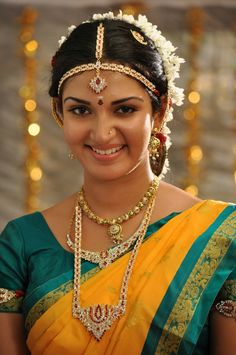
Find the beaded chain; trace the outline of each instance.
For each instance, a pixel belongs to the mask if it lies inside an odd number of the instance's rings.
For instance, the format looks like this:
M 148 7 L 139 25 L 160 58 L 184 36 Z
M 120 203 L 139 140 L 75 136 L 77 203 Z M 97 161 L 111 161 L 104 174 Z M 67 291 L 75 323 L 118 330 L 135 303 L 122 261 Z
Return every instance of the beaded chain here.
M 147 191 L 141 200 L 131 209 L 126 213 L 114 218 L 103 218 L 97 215 L 92 211 L 87 202 L 84 195 L 83 188 L 80 190 L 79 195 L 78 202 L 82 210 L 88 218 L 92 220 L 96 223 L 100 225 L 108 225 L 107 233 L 114 243 L 117 244 L 121 243 L 123 238 L 122 232 L 122 228 L 121 224 L 126 221 L 138 214 L 144 207 L 149 201 L 156 192 L 158 188 L 159 184 L 159 180 L 157 176 L 155 176 L 150 185 Z

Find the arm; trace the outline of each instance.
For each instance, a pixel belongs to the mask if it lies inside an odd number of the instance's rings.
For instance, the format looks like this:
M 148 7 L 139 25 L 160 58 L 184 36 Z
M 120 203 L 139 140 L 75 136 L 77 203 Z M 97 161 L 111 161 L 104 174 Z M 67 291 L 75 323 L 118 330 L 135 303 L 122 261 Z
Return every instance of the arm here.
M 212 311 L 210 318 L 210 350 L 212 355 L 230 355 L 235 354 L 236 344 L 236 318 L 229 318 L 221 314 L 216 311 Z
M 23 318 L 21 314 L 15 313 L 0 313 L 0 355 L 29 355 L 30 353 L 26 345 L 24 333 Z

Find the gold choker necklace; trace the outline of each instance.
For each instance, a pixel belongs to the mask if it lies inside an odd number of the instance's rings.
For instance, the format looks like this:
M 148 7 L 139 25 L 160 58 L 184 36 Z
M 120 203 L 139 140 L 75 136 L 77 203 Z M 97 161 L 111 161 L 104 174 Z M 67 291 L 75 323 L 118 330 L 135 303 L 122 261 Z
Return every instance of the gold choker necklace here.
M 118 304 L 113 305 L 107 304 L 96 304 L 85 307 L 82 307 L 80 303 L 80 289 L 81 267 L 81 249 L 82 227 L 82 212 L 80 207 L 76 205 L 75 212 L 75 239 L 74 262 L 74 285 L 72 309 L 73 318 L 78 318 L 92 335 L 99 341 L 107 330 L 110 328 L 115 321 L 125 314 L 127 299 L 128 285 L 139 249 L 141 245 L 151 218 L 152 212 L 155 202 L 155 196 L 153 195 L 147 207 L 145 215 L 145 221 L 139 235 L 136 243 L 131 253 L 124 275 L 122 282 Z
M 114 243 L 117 244 L 121 243 L 123 239 L 122 228 L 121 224 L 126 221 L 138 214 L 144 207 L 149 201 L 158 189 L 159 182 L 158 177 L 155 176 L 150 185 L 147 191 L 141 200 L 131 209 L 127 212 L 118 217 L 112 218 L 103 218 L 95 214 L 91 209 L 85 199 L 83 189 L 80 190 L 78 200 L 79 205 L 84 213 L 85 213 L 87 217 L 96 223 L 102 225 L 108 225 L 107 233 Z

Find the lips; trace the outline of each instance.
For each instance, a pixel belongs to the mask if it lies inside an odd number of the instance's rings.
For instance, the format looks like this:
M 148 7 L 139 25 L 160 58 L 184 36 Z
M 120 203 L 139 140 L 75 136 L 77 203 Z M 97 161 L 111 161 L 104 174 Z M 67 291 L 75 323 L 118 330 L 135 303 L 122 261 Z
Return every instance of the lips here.
M 101 149 L 95 148 L 91 146 L 91 149 L 96 153 L 100 155 L 109 155 L 114 154 L 123 148 L 123 145 L 115 147 L 108 149 Z

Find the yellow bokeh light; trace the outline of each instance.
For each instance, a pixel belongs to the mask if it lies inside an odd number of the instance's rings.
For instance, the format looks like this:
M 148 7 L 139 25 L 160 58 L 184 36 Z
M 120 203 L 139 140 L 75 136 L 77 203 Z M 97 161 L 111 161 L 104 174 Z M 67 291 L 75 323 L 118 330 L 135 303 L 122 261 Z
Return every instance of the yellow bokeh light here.
M 42 176 L 42 171 L 39 167 L 35 167 L 31 169 L 30 173 L 30 177 L 33 181 L 37 181 L 41 180 Z
M 197 145 L 195 145 L 190 148 L 190 156 L 191 160 L 195 161 L 193 162 L 198 162 L 202 160 L 203 154 L 201 147 Z
M 190 108 L 185 110 L 184 111 L 184 118 L 187 120 L 191 120 L 195 118 L 196 116 L 196 114 L 194 110 Z
M 26 100 L 25 105 L 25 110 L 31 112 L 35 110 L 37 106 L 36 102 L 34 101 L 36 100 L 28 99 L 30 100 Z
M 191 103 L 195 104 L 199 103 L 200 99 L 200 95 L 199 92 L 195 91 L 191 91 L 188 96 L 188 99 Z
M 197 196 L 198 194 L 198 187 L 195 185 L 190 185 L 186 187 L 185 190 L 185 191 L 194 196 Z
M 31 40 L 32 36 L 32 32 L 30 31 L 24 31 L 20 36 L 20 40 L 23 42 L 27 42 Z
M 31 89 L 27 86 L 22 86 L 19 90 L 19 94 L 22 98 L 26 98 L 30 96 L 31 94 Z
M 29 125 L 28 129 L 28 133 L 33 136 L 37 136 L 38 135 L 40 131 L 40 127 L 39 124 L 35 123 L 33 123 Z
M 38 42 L 35 40 L 30 40 L 30 41 L 26 43 L 25 48 L 27 52 L 35 52 L 37 50 L 38 46 Z

